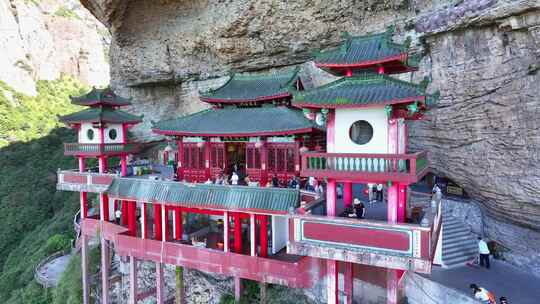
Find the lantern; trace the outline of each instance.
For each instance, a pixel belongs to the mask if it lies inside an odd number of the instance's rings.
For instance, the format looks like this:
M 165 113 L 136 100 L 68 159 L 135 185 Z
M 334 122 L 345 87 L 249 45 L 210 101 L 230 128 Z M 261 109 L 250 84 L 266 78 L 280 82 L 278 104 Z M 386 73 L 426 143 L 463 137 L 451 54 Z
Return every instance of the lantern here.
M 255 147 L 257 148 L 261 148 L 262 146 L 262 142 L 258 141 L 255 143 Z
M 199 142 L 195 145 L 199 148 L 205 147 L 204 146 L 204 142 Z

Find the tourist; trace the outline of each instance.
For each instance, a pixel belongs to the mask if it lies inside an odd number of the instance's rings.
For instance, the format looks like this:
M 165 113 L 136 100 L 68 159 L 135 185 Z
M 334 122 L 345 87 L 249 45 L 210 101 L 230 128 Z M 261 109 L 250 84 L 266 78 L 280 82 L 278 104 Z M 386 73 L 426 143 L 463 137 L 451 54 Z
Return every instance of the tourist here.
M 231 184 L 234 185 L 238 185 L 239 177 L 236 171 L 235 170 L 232 174 L 231 179 Z
M 361 219 L 365 217 L 366 209 L 363 203 L 357 198 L 356 197 L 353 201 L 354 208 L 356 216 L 359 219 Z
M 383 186 L 382 184 L 378 184 L 376 188 L 376 200 L 380 202 L 384 201 L 383 200 Z
M 478 245 L 480 261 L 480 266 L 485 266 L 488 270 L 490 267 L 490 263 L 489 259 L 490 251 L 487 244 L 482 238 L 483 237 L 478 237 Z
M 375 198 L 374 191 L 375 193 L 375 185 L 372 183 L 368 183 L 367 185 L 368 191 L 368 195 L 369 203 L 373 203 L 373 202 Z
M 475 299 L 476 299 L 482 302 L 480 303 L 487 304 L 497 304 L 495 298 L 495 296 L 484 288 L 478 286 L 478 285 L 474 284 L 470 284 L 470 287 L 473 293 Z
M 337 199 L 341 199 L 343 196 L 343 188 L 342 184 L 338 184 L 336 187 L 336 193 Z
M 297 176 L 293 176 L 289 182 L 288 184 L 288 188 L 297 189 L 299 188 L 299 181 Z
M 218 185 L 222 185 L 224 183 L 223 174 L 216 174 L 215 184 Z
M 432 190 L 432 200 L 439 201 L 442 199 L 442 191 L 438 185 L 436 182 Z
M 306 187 L 306 190 L 311 191 L 315 191 L 316 181 L 317 180 L 313 177 L 311 175 L 308 179 L 308 183 Z
M 506 297 L 500 297 L 499 302 L 501 304 L 507 304 L 509 303 Z
M 273 174 L 271 181 L 272 181 L 272 186 L 275 187 L 279 187 L 279 180 L 276 175 L 277 174 Z
M 120 209 L 118 209 L 115 212 L 115 216 L 117 226 L 118 225 L 120 225 L 122 213 Z
M 209 184 L 213 184 L 212 180 L 209 178 L 208 178 L 206 182 L 203 184 L 211 185 Z
M 250 175 L 246 175 L 244 179 L 245 186 L 246 185 L 248 185 L 249 186 L 251 182 L 251 180 L 249 176 Z

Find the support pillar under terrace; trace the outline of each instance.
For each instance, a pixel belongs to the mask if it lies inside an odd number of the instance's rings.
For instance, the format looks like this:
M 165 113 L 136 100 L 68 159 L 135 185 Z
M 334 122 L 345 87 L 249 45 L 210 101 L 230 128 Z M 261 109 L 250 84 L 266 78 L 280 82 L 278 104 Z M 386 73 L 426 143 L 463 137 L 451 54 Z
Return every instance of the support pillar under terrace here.
M 88 242 L 86 234 L 81 234 L 80 238 L 81 246 L 81 266 L 82 276 L 83 298 L 83 304 L 90 304 L 90 282 L 88 256 Z
M 239 277 L 234 277 L 234 295 L 236 303 L 239 303 L 241 299 L 243 290 L 242 283 L 242 279 Z
M 137 277 L 137 260 L 134 256 L 130 256 L 130 266 L 129 264 L 130 271 L 130 291 L 129 304 L 136 304 L 137 302 L 137 286 L 138 282 Z
M 109 291 L 110 287 L 109 276 L 109 268 L 110 254 L 108 241 L 104 239 L 103 235 L 101 235 L 101 269 L 102 289 L 101 304 L 109 304 Z
M 164 273 L 164 264 L 157 262 L 156 263 L 156 298 L 157 304 L 164 304 L 165 298 Z
M 344 262 L 344 286 L 345 296 L 344 303 L 347 304 L 352 304 L 353 298 L 353 277 L 354 279 L 353 272 L 353 263 L 348 262 Z
M 339 302 L 338 297 L 339 291 L 338 278 L 339 280 L 338 261 L 334 260 L 326 260 L 327 268 L 327 304 L 338 304 Z

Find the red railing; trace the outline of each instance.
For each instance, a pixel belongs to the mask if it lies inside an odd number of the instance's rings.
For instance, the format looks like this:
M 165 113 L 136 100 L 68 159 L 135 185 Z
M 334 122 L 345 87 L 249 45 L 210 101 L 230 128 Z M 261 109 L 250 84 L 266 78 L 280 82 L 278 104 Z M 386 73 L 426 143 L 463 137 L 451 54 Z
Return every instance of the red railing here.
M 134 143 L 122 144 L 96 144 L 74 143 L 64 143 L 64 154 L 67 155 L 113 155 L 129 153 L 137 153 L 140 149 L 139 145 Z
M 57 190 L 72 191 L 97 192 L 101 192 L 105 191 L 112 181 L 114 177 L 118 177 L 118 174 L 97 173 L 87 172 L 81 172 L 69 170 L 60 171 L 60 169 L 57 173 Z
M 391 180 L 409 182 L 414 182 L 421 178 L 427 171 L 428 166 L 427 157 L 427 153 L 424 151 L 411 154 L 369 154 L 347 153 L 319 153 L 309 152 L 301 154 L 302 164 L 301 175 L 306 176 L 340 178 L 350 178 L 354 179 L 359 178 L 374 178 L 383 181 Z

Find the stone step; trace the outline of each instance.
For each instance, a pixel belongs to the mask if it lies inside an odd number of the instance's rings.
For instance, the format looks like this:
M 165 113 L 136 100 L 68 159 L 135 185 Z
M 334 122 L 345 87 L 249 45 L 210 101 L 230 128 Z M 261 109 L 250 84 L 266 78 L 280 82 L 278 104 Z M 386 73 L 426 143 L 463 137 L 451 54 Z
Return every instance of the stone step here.
M 443 226 L 467 226 L 463 224 L 465 223 L 455 220 L 447 220 L 442 222 Z
M 458 226 L 447 227 L 443 226 L 443 234 L 450 234 L 458 232 L 465 231 L 470 232 L 469 228 L 468 227 Z
M 443 263 L 444 267 L 449 268 L 451 268 L 461 266 L 470 261 L 474 259 L 475 255 L 469 255 L 471 256 L 464 255 L 463 255 L 449 259 L 446 259 L 446 261 L 443 257 Z
M 454 248 L 476 248 L 478 247 L 476 243 L 470 240 L 463 239 L 458 241 L 444 243 L 442 246 L 443 252 L 450 250 Z
M 478 253 L 478 249 L 474 248 L 464 248 L 454 247 L 456 248 L 452 248 L 452 250 L 445 251 L 443 254 L 443 260 L 445 259 L 449 259 L 453 257 L 458 257 L 456 256 L 464 255 L 468 256 L 477 254 Z
M 470 232 L 465 230 L 466 231 L 458 231 L 449 233 L 445 233 L 443 229 L 443 241 L 447 241 L 455 239 L 458 239 L 463 236 L 466 236 L 467 238 L 474 239 Z
M 444 238 L 444 235 L 443 238 L 443 247 L 444 249 L 445 245 L 456 243 L 463 241 L 467 242 L 467 241 L 471 240 L 471 237 L 468 235 L 460 235 L 460 236 L 449 238 Z

